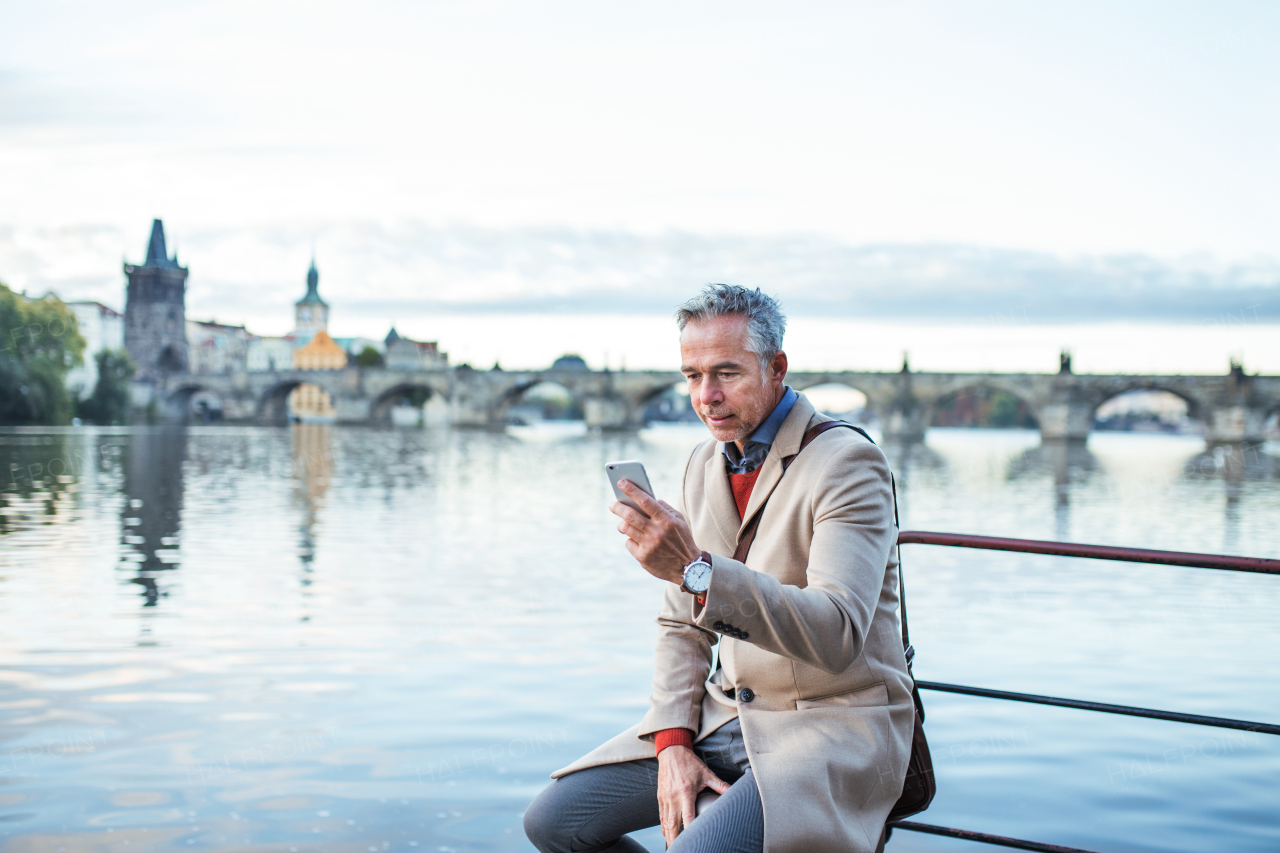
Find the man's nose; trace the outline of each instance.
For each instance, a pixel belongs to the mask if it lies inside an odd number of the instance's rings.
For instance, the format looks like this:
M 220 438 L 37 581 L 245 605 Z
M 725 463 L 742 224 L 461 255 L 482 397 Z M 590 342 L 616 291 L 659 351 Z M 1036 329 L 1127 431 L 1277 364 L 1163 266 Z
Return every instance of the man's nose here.
M 704 406 L 712 406 L 723 402 L 724 398 L 722 390 L 717 382 L 707 382 L 701 387 L 698 402 Z

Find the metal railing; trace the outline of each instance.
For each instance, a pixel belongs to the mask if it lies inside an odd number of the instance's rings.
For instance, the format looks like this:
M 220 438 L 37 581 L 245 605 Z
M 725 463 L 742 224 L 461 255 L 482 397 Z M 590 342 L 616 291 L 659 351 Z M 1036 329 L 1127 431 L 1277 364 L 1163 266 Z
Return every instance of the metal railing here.
M 905 531 L 900 533 L 897 543 L 958 547 L 1162 565 L 1280 575 L 1280 560 L 1166 551 L 946 533 Z M 1280 735 L 1280 725 L 1127 706 L 926 681 L 916 681 L 920 689 L 1194 724 Z M 893 828 L 974 841 L 999 846 L 1048 853 L 1093 853 L 1087 850 L 911 821 L 896 821 L 889 824 Z

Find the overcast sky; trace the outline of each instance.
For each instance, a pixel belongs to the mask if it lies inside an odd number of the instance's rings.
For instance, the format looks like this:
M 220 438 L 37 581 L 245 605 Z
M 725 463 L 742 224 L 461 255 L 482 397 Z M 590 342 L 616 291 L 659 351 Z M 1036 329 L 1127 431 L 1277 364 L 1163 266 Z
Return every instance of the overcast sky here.
M 932 274 L 954 288 L 981 287 L 1009 257 L 1086 270 L 1131 257 L 1216 286 L 1246 281 L 1275 293 L 1280 212 L 1280 3 L 1074 2 L 507 3 L 6 2 L 0 7 L 0 281 L 121 303 L 120 255 L 139 261 L 152 217 L 161 216 L 191 273 L 191 310 L 283 329 L 289 318 L 273 318 L 299 295 L 313 242 L 321 264 L 323 293 L 357 313 L 456 305 L 527 304 L 551 297 L 604 296 L 647 287 L 666 298 L 712 279 L 736 279 L 787 295 L 877 288 L 897 275 L 864 277 L 867 246 L 887 246 L 926 282 L 936 246 L 982 248 L 993 263 L 952 282 L 945 261 Z

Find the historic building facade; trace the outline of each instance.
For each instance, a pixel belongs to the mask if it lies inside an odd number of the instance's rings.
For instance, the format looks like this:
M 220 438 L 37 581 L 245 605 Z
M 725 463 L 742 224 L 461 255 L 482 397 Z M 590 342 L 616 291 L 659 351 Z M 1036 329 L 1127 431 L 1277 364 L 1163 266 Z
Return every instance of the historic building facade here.
M 66 302 L 67 307 L 75 314 L 79 330 L 86 343 L 81 363 L 68 372 L 65 385 L 71 393 L 81 400 L 93 393 L 98 376 L 96 355 L 105 350 L 119 350 L 124 348 L 124 318 L 118 311 L 95 301 Z
M 292 367 L 296 370 L 339 370 L 347 366 L 347 352 L 332 339 L 327 331 L 328 305 L 318 294 L 318 272 L 313 258 L 307 277 L 307 290 L 302 299 L 295 303 L 295 328 L 291 337 L 297 347 L 292 353 Z M 293 389 L 289 397 L 289 409 L 291 418 L 304 422 L 330 422 L 334 419 L 335 410 L 332 399 L 326 391 L 311 383 L 304 383 Z
M 344 368 L 347 364 L 347 352 L 333 340 L 326 331 L 320 330 L 313 335 L 310 341 L 293 351 L 293 369 L 298 370 L 336 370 Z
M 329 367 L 301 367 L 295 354 L 314 340 L 319 333 L 325 333 L 329 345 L 319 348 L 328 355 L 319 359 L 326 364 L 333 361 L 331 350 L 336 344 L 327 334 L 329 305 L 318 294 L 318 271 L 313 258 L 306 277 L 307 289 L 303 297 L 295 303 L 295 322 L 293 332 L 283 336 L 251 336 L 247 347 L 246 368 L 248 372 L 270 372 L 294 369 L 337 369 Z M 310 352 L 302 357 L 305 364 L 316 363 L 316 352 Z M 346 354 L 343 350 L 343 362 L 339 367 L 346 366 Z
M 186 373 L 189 364 L 185 317 L 185 290 L 188 270 L 178 264 L 176 256 L 168 257 L 162 220 L 156 219 L 153 224 L 144 264 L 138 265 L 125 263 L 123 268 L 127 279 L 124 331 L 124 345 L 136 366 L 135 381 L 154 383 L 171 374 Z
M 231 325 L 208 321 L 186 320 L 186 331 L 188 350 L 188 372 L 194 375 L 222 374 L 230 375 L 246 372 L 248 349 L 252 336 L 243 325 Z
M 447 354 L 440 351 L 437 342 L 428 342 L 416 341 L 400 335 L 393 326 L 384 341 L 384 358 L 386 368 L 396 370 L 435 370 L 448 368 Z

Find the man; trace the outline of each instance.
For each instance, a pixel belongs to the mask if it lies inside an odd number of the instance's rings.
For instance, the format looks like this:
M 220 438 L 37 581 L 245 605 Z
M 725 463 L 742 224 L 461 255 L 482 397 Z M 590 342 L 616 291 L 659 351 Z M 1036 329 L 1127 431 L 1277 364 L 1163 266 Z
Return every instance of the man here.
M 525 832 L 542 853 L 634 852 L 645 849 L 625 834 L 660 822 L 669 849 L 678 853 L 870 853 L 881 847 L 885 818 L 901 792 L 909 754 L 914 712 L 898 621 L 896 538 L 889 468 L 882 452 L 858 433 L 846 428 L 823 431 L 799 454 L 805 431 L 826 420 L 805 398 L 785 385 L 787 358 L 781 347 L 785 320 L 774 300 L 758 291 L 716 284 L 678 309 L 681 355 L 692 403 L 713 437 L 692 452 L 675 508 L 624 482 L 621 487 L 645 512 L 613 503 L 628 550 L 651 575 L 666 580 L 650 709 L 640 723 L 559 772 L 525 813 Z M 767 500 L 745 564 L 733 559 L 739 536 Z M 699 794 L 708 789 L 721 797 L 698 815 Z M 713 646 L 719 642 L 719 666 L 713 670 Z

